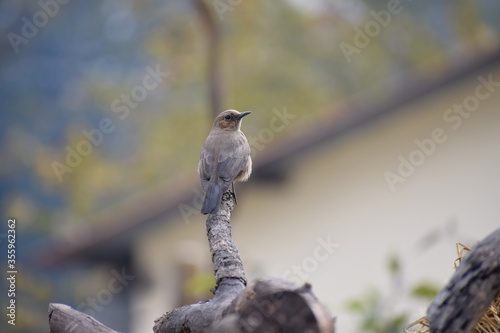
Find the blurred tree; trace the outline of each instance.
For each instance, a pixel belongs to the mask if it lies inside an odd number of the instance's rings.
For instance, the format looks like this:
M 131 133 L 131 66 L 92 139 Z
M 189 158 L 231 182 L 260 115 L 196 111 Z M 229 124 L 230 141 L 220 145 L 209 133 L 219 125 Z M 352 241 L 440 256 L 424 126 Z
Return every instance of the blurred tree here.
M 5 36 L 16 34 L 26 41 L 14 46 L 9 38 L 0 39 L 0 101 L 2 108 L 0 115 L 0 205 L 4 215 L 18 217 L 23 237 L 19 239 L 21 261 L 29 260 L 34 242 L 52 234 L 67 235 L 69 240 L 75 240 L 74 226 L 90 227 L 91 217 L 135 195 L 149 191 L 160 185 L 181 187 L 195 177 L 199 151 L 211 125 L 207 64 L 210 41 L 206 29 L 192 2 L 175 0 L 138 0 L 72 1 L 58 7 L 55 14 L 49 15 L 39 1 L 6 0 L 0 3 L 0 32 Z M 297 117 L 283 131 L 275 134 L 275 141 L 284 140 L 293 130 L 318 121 L 332 121 L 345 116 L 346 105 L 355 103 L 369 105 L 386 99 L 417 77 L 431 80 L 451 69 L 498 49 L 500 37 L 500 2 L 488 0 L 468 1 L 402 1 L 403 9 L 384 27 L 348 63 L 339 45 L 343 42 L 352 44 L 357 32 L 375 19 L 371 11 L 387 10 L 388 1 L 316 1 L 314 7 L 310 1 L 293 0 L 224 2 L 234 4 L 220 16 L 212 1 L 204 0 L 220 32 L 220 49 L 217 54 L 223 86 L 219 107 L 253 111 L 252 120 L 245 123 L 245 134 L 253 136 L 269 125 L 273 109 L 286 110 Z M 145 85 L 145 79 L 152 71 L 163 72 L 156 85 Z M 25 28 L 44 16 L 46 20 L 27 37 Z M 70 171 L 58 175 L 54 168 L 54 161 L 66 165 Z M 110 130 L 104 134 L 101 129 L 102 120 L 108 121 Z M 73 166 L 67 166 L 74 150 L 81 156 L 73 157 Z M 102 137 L 95 133 L 90 141 L 89 134 L 101 130 Z M 55 285 L 57 278 L 46 276 Z M 36 281 L 26 275 L 26 281 Z

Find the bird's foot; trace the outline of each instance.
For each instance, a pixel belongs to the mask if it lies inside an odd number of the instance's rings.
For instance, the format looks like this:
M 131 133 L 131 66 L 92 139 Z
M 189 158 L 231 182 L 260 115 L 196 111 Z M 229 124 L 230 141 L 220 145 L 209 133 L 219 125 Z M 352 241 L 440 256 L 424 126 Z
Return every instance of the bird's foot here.
M 234 187 L 231 191 L 230 189 L 229 191 L 231 195 L 234 199 L 235 205 L 239 204 L 237 202 L 236 192 L 235 194 Z

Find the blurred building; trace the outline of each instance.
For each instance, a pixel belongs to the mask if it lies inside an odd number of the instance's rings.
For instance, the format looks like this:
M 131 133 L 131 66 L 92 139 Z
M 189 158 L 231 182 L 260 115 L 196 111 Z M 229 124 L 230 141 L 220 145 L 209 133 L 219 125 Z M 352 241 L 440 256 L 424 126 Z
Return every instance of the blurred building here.
M 500 168 L 500 53 L 432 82 L 424 82 L 403 88 L 390 99 L 379 105 L 367 105 L 344 118 L 306 126 L 285 142 L 272 143 L 271 133 L 294 118 L 288 109 L 275 110 L 268 127 L 252 134 L 242 129 L 255 145 L 265 146 L 265 150 L 254 149 L 256 169 L 248 184 L 237 186 L 239 202 L 232 217 L 233 235 L 245 265 L 250 281 L 267 276 L 283 277 L 298 283 L 311 282 L 315 293 L 338 319 L 339 332 L 353 332 L 356 326 L 345 310 L 346 301 L 361 296 L 371 285 L 382 291 L 390 305 L 388 311 L 406 308 L 415 319 L 421 314 L 415 304 L 408 301 L 408 292 L 414 284 L 424 280 L 443 285 L 451 275 L 456 242 L 472 245 L 499 226 Z M 130 332 L 143 332 L 151 329 L 155 318 L 182 304 L 195 301 L 200 294 L 206 298 L 210 286 L 211 264 L 205 233 L 204 218 L 198 211 L 202 198 L 195 172 L 191 182 L 141 195 L 115 209 L 113 214 L 99 216 L 101 230 L 95 230 L 72 248 L 48 253 L 51 264 L 82 258 L 95 262 L 122 262 L 121 267 L 133 267 L 128 274 L 139 277 L 125 290 L 130 308 Z M 392 281 L 387 268 L 387 258 L 395 254 L 399 257 L 402 267 L 397 281 Z M 102 321 L 113 327 L 113 321 L 102 314 Z M 117 302 L 109 305 L 107 311 L 113 312 Z

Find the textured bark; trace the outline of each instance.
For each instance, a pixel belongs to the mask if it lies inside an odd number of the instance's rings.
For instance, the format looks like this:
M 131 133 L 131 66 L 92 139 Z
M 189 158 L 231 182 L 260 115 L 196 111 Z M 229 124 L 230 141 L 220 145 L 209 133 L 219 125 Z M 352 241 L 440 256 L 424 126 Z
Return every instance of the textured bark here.
M 246 281 L 243 265 L 231 236 L 230 215 L 235 204 L 234 199 L 230 192 L 226 192 L 223 196 L 219 213 L 208 216 L 206 223 L 208 240 L 214 266 L 216 281 L 215 295 L 211 300 L 204 302 L 182 307 L 169 312 L 155 321 L 154 333 L 179 333 L 183 332 L 198 333 L 246 333 L 250 332 L 261 333 L 286 332 L 333 333 L 334 321 L 328 313 L 312 294 L 310 286 L 306 284 L 301 289 L 288 282 L 280 279 L 273 279 L 258 281 L 245 289 Z
M 451 280 L 435 299 L 429 308 L 427 315 L 432 333 L 442 333 L 446 332 L 461 333 L 468 333 L 476 326 L 477 322 L 500 292 L 500 229 L 498 229 L 478 244 L 471 253 L 464 258 Z
M 299 288 L 284 280 L 273 278 L 256 282 L 242 292 L 238 296 L 224 312 L 222 320 L 215 322 L 207 332 L 214 333 L 276 333 L 280 332 L 293 333 L 334 333 L 334 320 L 311 292 L 311 287 L 308 283 Z
M 90 332 L 99 333 L 119 333 L 111 329 L 89 316 L 74 309 L 67 305 L 55 303 L 51 303 L 49 306 L 49 325 L 51 333 L 86 333 Z
M 223 312 L 246 286 L 246 279 L 242 262 L 237 249 L 232 239 L 230 220 L 231 213 L 235 205 L 234 198 L 229 191 L 224 193 L 218 213 L 208 215 L 206 222 L 207 234 L 216 280 L 216 286 L 214 292 L 214 297 L 208 301 L 181 307 L 171 311 L 155 321 L 154 332 L 158 333 L 163 332 L 206 332 L 213 323 L 221 320 Z
M 282 279 L 271 279 L 258 281 L 247 288 L 243 264 L 231 235 L 230 215 L 235 205 L 234 197 L 229 191 L 223 195 L 219 213 L 207 216 L 206 224 L 208 241 L 213 263 L 216 282 L 213 298 L 207 301 L 180 307 L 169 312 L 155 320 L 154 333 L 282 333 L 334 333 L 334 320 L 312 294 L 310 284 L 298 287 Z M 86 315 L 65 305 L 51 304 L 49 314 L 51 332 L 72 333 L 86 332 L 107 333 L 115 332 Z
M 243 286 L 247 283 L 245 275 L 244 268 L 235 244 L 232 239 L 231 230 L 231 220 L 230 215 L 235 204 L 232 195 L 227 191 L 223 196 L 219 213 L 213 215 L 209 215 L 206 222 L 207 235 L 214 268 L 214 272 L 217 286 L 225 279 L 236 279 L 242 282 Z

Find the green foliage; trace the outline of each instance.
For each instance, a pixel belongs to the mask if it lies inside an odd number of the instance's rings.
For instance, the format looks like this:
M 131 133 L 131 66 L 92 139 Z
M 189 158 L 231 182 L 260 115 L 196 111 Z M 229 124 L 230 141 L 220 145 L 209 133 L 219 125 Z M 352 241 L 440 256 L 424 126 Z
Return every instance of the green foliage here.
M 389 257 L 388 264 L 388 268 L 389 272 L 391 275 L 395 275 L 399 274 L 401 270 L 401 266 L 399 257 L 397 255 L 393 254 Z
M 379 290 L 372 288 L 366 291 L 361 297 L 349 301 L 346 305 L 347 310 L 355 314 L 360 318 L 358 326 L 359 332 L 374 333 L 400 333 L 404 331 L 404 327 L 409 323 L 409 314 L 393 305 L 405 297 L 417 300 L 422 299 L 428 302 L 435 296 L 440 289 L 430 282 L 422 282 L 417 284 L 407 292 L 402 290 L 398 285 L 402 274 L 402 270 L 400 258 L 396 254 L 392 254 L 388 257 L 387 268 L 393 282 L 391 295 L 384 295 Z
M 38 193 L 13 193 L 14 197 L 26 197 L 41 214 L 59 223 L 61 218 L 88 223 L 88 217 L 103 209 L 111 207 L 137 192 L 147 191 L 159 184 L 177 184 L 195 176 L 198 153 L 212 121 L 208 111 L 207 58 L 210 43 L 195 7 L 171 0 L 168 4 L 136 0 L 130 3 L 112 2 L 101 8 L 98 3 L 68 4 L 36 39 L 42 44 L 59 45 L 64 50 L 74 43 L 88 52 L 81 55 L 89 61 L 76 62 L 64 52 L 49 59 L 43 49 L 38 55 L 35 48 L 25 48 L 16 59 L 38 59 L 26 65 L 38 69 L 45 68 L 44 62 L 50 61 L 55 71 L 42 85 L 48 85 L 51 77 L 63 77 L 67 79 L 46 90 L 57 92 L 59 97 L 33 90 L 29 75 L 20 76 L 24 85 L 12 88 L 26 95 L 12 93 L 12 107 L 22 110 L 6 131 L 3 146 L 5 165 L 0 174 L 21 185 L 28 177 L 35 185 L 27 187 Z M 406 3 L 401 13 L 391 17 L 391 22 L 348 62 L 339 46 L 342 41 L 353 45 L 357 28 L 373 20 L 370 11 L 386 10 L 387 1 L 362 1 L 337 7 L 328 5 L 321 11 L 304 10 L 293 2 L 257 0 L 240 2 L 220 19 L 211 1 L 206 2 L 222 35 L 219 58 L 223 91 L 223 107 L 255 111 L 244 125 L 245 132 L 253 136 L 269 124 L 273 109 L 285 109 L 298 117 L 282 131 L 274 134 L 276 142 L 290 135 L 295 128 L 342 116 L 349 103 L 373 104 L 386 99 L 401 85 L 401 73 L 408 73 L 408 77 L 436 77 L 456 55 L 454 49 L 481 53 L 494 47 L 499 31 L 483 13 L 494 14 L 497 7 L 473 2 L 440 4 L 417 2 Z M 64 162 L 67 146 L 74 147 L 84 138 L 81 130 L 92 130 L 102 118 L 110 118 L 116 128 L 59 183 L 51 165 L 53 161 Z M 123 119 L 111 109 L 113 102 L 141 83 L 146 67 L 157 65 L 170 75 Z M 93 15 L 105 10 L 110 13 L 125 11 L 135 23 L 134 38 L 117 46 L 102 36 L 108 24 L 107 15 Z M 82 17 L 78 22 L 90 22 L 85 16 L 92 16 L 91 26 L 75 25 L 68 17 Z M 7 198 L 4 202 L 6 212 L 14 211 L 16 199 Z M 422 24 L 430 10 L 438 12 L 439 23 L 429 20 Z M 55 204 L 46 207 L 37 197 L 54 198 Z M 33 222 L 51 232 L 51 225 L 40 220 Z M 435 25 L 446 28 L 447 34 L 435 33 Z M 33 78 L 48 76 L 34 73 Z M 41 130 L 32 129 L 44 123 Z M 35 4 L 26 8 L 39 9 Z M 50 137 L 60 137 L 55 143 Z M 94 54 L 88 50 L 101 50 Z
M 210 290 L 215 286 L 215 278 L 212 271 L 201 272 L 196 274 L 189 278 L 184 282 L 184 291 L 186 295 L 192 297 L 200 299 L 201 298 L 208 295 Z
M 359 315 L 361 319 L 359 323 L 359 330 L 362 332 L 385 333 L 391 333 L 402 332 L 402 328 L 407 323 L 408 319 L 407 314 L 403 313 L 396 314 L 385 318 L 383 314 L 386 306 L 384 298 L 376 289 L 370 289 L 361 298 L 348 302 L 347 307 L 348 310 Z
M 411 291 L 411 295 L 417 298 L 421 298 L 425 300 L 431 300 L 437 295 L 441 288 L 437 286 L 433 283 L 424 281 L 417 284 L 413 287 Z

